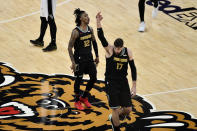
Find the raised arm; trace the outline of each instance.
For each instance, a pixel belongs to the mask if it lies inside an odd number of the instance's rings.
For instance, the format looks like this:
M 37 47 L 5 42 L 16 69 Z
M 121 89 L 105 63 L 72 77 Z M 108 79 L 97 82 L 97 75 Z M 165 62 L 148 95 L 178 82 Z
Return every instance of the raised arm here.
M 133 86 L 132 87 L 131 92 L 135 97 L 136 93 L 136 86 L 137 76 L 137 72 L 133 57 L 133 55 L 131 51 L 132 50 L 127 49 L 129 58 L 129 63 L 131 70 L 131 74 L 133 82 Z
M 72 50 L 74 46 L 74 44 L 76 40 L 79 35 L 78 31 L 77 31 L 75 28 L 72 32 L 68 47 L 68 50 L 69 54 L 72 64 L 71 68 L 75 73 L 76 64 L 74 59 L 74 55 Z
M 97 65 L 99 62 L 98 48 L 97 44 L 94 33 L 93 28 L 90 27 L 90 29 L 92 33 L 92 41 L 95 54 L 96 57 L 95 61 Z
M 101 12 L 100 12 L 96 15 L 97 25 L 97 31 L 98 37 L 102 44 L 102 45 L 105 49 L 108 54 L 110 54 L 111 51 L 110 51 L 112 47 L 111 44 L 110 46 L 106 39 L 104 35 L 104 33 L 102 27 L 101 22 L 103 18 L 101 14 Z

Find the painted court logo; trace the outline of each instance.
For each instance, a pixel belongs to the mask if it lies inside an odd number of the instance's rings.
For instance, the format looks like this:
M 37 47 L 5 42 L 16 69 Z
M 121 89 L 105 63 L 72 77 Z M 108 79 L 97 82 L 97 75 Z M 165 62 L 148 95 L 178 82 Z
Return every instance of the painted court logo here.
M 163 12 L 173 18 L 180 22 L 184 23 L 187 26 L 195 30 L 197 30 L 197 9 L 195 7 L 183 8 L 180 7 L 175 5 L 172 5 L 170 1 L 168 0 L 159 0 L 159 10 Z M 145 2 L 149 5 L 153 6 L 152 2 L 149 0 L 149 1 Z
M 77 111 L 73 106 L 74 96 L 73 91 L 74 77 L 67 75 L 51 75 L 30 73 L 32 74 L 24 73 L 20 73 L 11 67 L 3 63 L 0 63 L 0 130 L 4 131 L 11 130 L 21 130 L 50 131 L 79 131 L 83 130 L 90 131 L 102 131 L 111 129 L 111 125 L 107 118 L 110 112 L 109 110 L 105 93 L 105 85 L 103 81 L 97 81 L 97 82 L 91 92 L 90 101 L 93 105 L 92 109 L 87 109 L 83 111 Z M 170 131 L 177 130 L 184 131 L 197 130 L 197 119 L 193 118 L 188 113 L 175 111 L 156 111 L 150 103 L 140 96 L 136 96 L 135 98 L 132 98 L 132 105 L 133 111 L 121 125 L 122 129 L 137 131 Z M 84 90 L 87 83 L 85 79 L 80 88 Z

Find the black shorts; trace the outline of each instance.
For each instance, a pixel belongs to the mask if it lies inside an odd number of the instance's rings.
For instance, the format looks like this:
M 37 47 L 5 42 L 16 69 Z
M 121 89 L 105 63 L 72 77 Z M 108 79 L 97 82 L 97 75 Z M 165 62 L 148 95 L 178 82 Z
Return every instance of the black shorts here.
M 129 84 L 127 78 L 123 79 L 107 79 L 105 80 L 106 86 L 106 91 L 109 104 L 110 108 L 115 109 L 115 108 L 119 108 L 120 106 L 123 107 L 130 107 L 131 105 L 131 97 Z
M 81 62 L 77 64 L 76 71 L 74 74 L 76 76 L 82 76 L 83 74 L 96 75 L 97 73 L 96 66 L 94 62 L 90 61 L 91 62 Z

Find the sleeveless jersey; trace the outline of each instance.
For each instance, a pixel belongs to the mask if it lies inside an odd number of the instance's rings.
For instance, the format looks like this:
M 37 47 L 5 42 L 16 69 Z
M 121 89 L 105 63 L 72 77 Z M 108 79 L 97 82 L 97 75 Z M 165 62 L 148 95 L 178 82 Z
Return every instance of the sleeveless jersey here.
M 93 61 L 92 48 L 92 33 L 89 26 L 88 27 L 88 28 L 86 32 L 84 32 L 78 27 L 74 28 L 79 32 L 79 36 L 76 40 L 74 44 L 74 49 L 75 49 L 74 53 L 74 57 L 76 62 L 82 62 Z
M 126 78 L 127 74 L 129 58 L 127 50 L 127 48 L 123 48 L 123 49 L 119 55 L 116 55 L 114 51 L 113 50 L 113 54 L 110 58 L 106 58 L 106 68 L 105 77 L 108 79 L 122 79 Z

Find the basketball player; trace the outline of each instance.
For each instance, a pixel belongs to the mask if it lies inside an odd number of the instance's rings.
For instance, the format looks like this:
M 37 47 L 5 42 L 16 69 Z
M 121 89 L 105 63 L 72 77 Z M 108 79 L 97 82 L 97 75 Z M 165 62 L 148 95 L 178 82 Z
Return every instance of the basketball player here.
M 31 43 L 36 46 L 42 47 L 44 46 L 44 42 L 43 39 L 48 25 L 49 23 L 50 28 L 51 40 L 50 44 L 45 48 L 42 50 L 45 52 L 52 51 L 57 49 L 56 42 L 56 34 L 57 30 L 54 15 L 55 17 L 56 4 L 56 0 L 41 0 L 41 4 L 40 17 L 41 21 L 40 36 L 35 40 L 30 40 Z
M 95 62 L 97 64 L 99 63 L 99 59 L 97 43 L 92 28 L 88 26 L 90 20 L 88 14 L 84 11 L 83 11 L 78 8 L 74 11 L 74 15 L 76 16 L 75 24 L 76 22 L 76 27 L 77 28 L 73 29 L 69 43 L 68 48 L 69 53 L 72 64 L 71 68 L 74 72 L 75 77 L 76 77 L 74 86 L 75 98 L 75 104 L 74 102 L 75 107 L 79 110 L 84 110 L 84 108 L 81 103 L 84 103 L 86 107 L 90 108 L 92 106 L 91 105 L 88 100 L 88 95 L 97 79 L 97 74 Z M 80 96 L 80 84 L 82 80 L 83 76 L 83 74 L 89 74 L 90 79 L 82 96 Z M 92 52 L 92 43 L 94 49 L 96 58 L 94 63 Z M 74 46 L 74 55 L 72 49 Z
M 145 26 L 146 28 L 144 19 L 145 7 L 145 0 L 139 0 L 138 6 L 139 8 L 140 21 L 141 21 L 138 31 L 140 32 L 144 32 L 145 30 Z M 150 0 L 154 3 L 153 7 L 154 5 L 154 8 L 152 12 L 152 17 L 155 18 L 157 16 L 158 12 L 158 0 Z
M 123 39 L 119 38 L 114 41 L 114 45 L 110 45 L 107 41 L 104 35 L 101 24 L 101 21 L 103 18 L 99 11 L 96 17 L 97 21 L 97 29 L 98 37 L 102 44 L 106 52 L 106 70 L 105 75 L 106 91 L 108 98 L 109 105 L 112 110 L 112 114 L 109 115 L 109 119 L 111 122 L 113 131 L 120 131 L 120 117 L 129 115 L 132 109 L 131 106 L 131 93 L 134 97 L 136 94 L 136 80 L 137 76 L 136 69 L 134 62 L 133 57 L 131 50 L 125 47 L 124 46 Z M 128 65 L 129 64 L 131 69 L 132 75 L 133 84 L 131 89 L 130 91 L 129 84 L 127 79 L 127 75 Z

